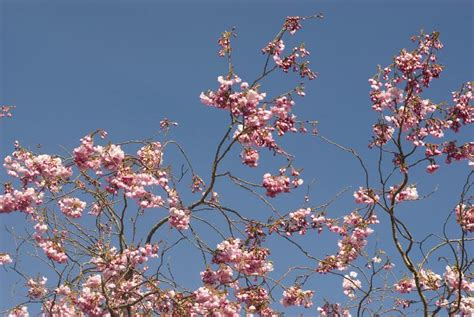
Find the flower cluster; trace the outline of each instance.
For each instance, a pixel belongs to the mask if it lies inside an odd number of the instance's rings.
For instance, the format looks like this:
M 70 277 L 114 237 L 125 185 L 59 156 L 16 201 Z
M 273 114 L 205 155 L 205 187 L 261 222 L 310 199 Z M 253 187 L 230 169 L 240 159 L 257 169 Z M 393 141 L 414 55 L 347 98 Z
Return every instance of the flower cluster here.
M 361 281 L 357 278 L 358 274 L 356 272 L 352 271 L 351 271 L 349 275 L 344 275 L 344 277 L 342 285 L 344 294 L 350 298 L 353 299 L 356 297 L 355 292 L 356 290 L 360 289 L 362 285 Z
M 351 317 L 351 315 L 348 309 L 344 309 L 339 303 L 336 303 L 332 304 L 328 302 L 326 302 L 324 306 L 320 307 L 317 308 L 320 317 L 334 317 L 338 316 L 339 317 Z
M 67 260 L 67 256 L 65 252 L 64 248 L 62 244 L 63 236 L 61 235 L 57 235 L 52 238 L 46 237 L 45 235 L 48 230 L 48 226 L 39 219 L 38 218 L 38 222 L 34 225 L 35 233 L 32 235 L 39 247 L 41 247 L 48 258 L 58 263 L 65 263 Z
M 191 314 L 196 315 L 211 316 L 217 316 L 221 315 L 226 316 L 239 316 L 238 312 L 240 311 L 240 306 L 236 305 L 227 299 L 226 293 L 217 291 L 214 289 L 205 287 L 201 287 L 193 293 L 194 298 L 194 302 L 193 306 L 191 310 Z
M 474 290 L 474 282 L 469 282 L 466 278 L 463 272 L 459 272 L 459 270 L 457 267 L 448 265 L 444 274 L 444 276 L 445 282 L 449 289 L 453 291 L 462 290 L 466 292 L 473 292 Z
M 435 156 L 446 155 L 446 164 L 453 160 L 472 159 L 474 151 L 474 145 L 467 143 L 458 146 L 455 141 L 449 141 L 436 144 L 431 142 L 428 138 L 439 139 L 445 137 L 445 130 L 459 131 L 461 127 L 472 123 L 474 108 L 471 103 L 473 99 L 471 82 L 464 84 L 460 91 L 452 93 L 452 106 L 445 106 L 436 104 L 429 100 L 421 98 L 420 94 L 424 88 L 429 87 L 432 80 L 439 77 L 443 67 L 437 63 L 436 52 L 443 47 L 439 39 L 439 34 L 435 32 L 430 34 L 423 34 L 412 39 L 419 44 L 413 51 L 402 50 L 399 55 L 394 58 L 394 63 L 386 67 L 374 78 L 369 79 L 372 107 L 375 111 L 383 113 L 382 118 L 378 123 L 373 125 L 374 137 L 368 147 L 382 147 L 391 139 L 397 145 L 400 141 L 401 132 L 405 133 L 405 138 L 415 146 L 425 148 L 425 158 L 429 163 L 426 169 L 429 174 L 435 172 L 439 167 L 435 160 Z M 395 157 L 394 162 L 402 172 L 406 172 L 407 167 L 402 159 Z M 393 137 L 397 130 L 399 133 L 397 138 Z
M 395 196 L 395 201 L 398 202 L 414 200 L 417 200 L 419 196 L 416 188 L 415 185 L 410 185 L 405 187 L 400 191 L 395 187 L 390 186 L 390 190 L 387 196 L 389 199 L 393 199 L 394 194 L 397 193 Z
M 317 77 L 317 74 L 308 67 L 309 61 L 298 62 L 298 58 L 303 58 L 310 54 L 305 48 L 302 43 L 299 47 L 295 47 L 288 56 L 282 56 L 285 46 L 282 37 L 284 33 L 282 31 L 274 40 L 270 42 L 262 49 L 262 53 L 267 54 L 272 57 L 275 62 L 276 66 L 283 70 L 284 72 L 288 72 L 291 68 L 295 72 L 299 72 L 301 78 L 307 78 L 311 80 Z M 302 28 L 301 21 L 306 18 L 294 16 L 286 18 L 283 28 L 283 30 L 293 35 Z
M 462 204 L 458 204 L 455 209 L 456 215 L 456 219 L 457 221 L 464 231 L 469 232 L 474 232 L 474 206 L 470 205 Z
M 25 306 L 19 306 L 9 311 L 8 317 L 29 317 L 29 313 L 27 307 Z
M 33 214 L 37 207 L 43 203 L 43 198 L 44 194 L 36 192 L 34 188 L 28 188 L 23 191 L 18 190 L 14 190 L 10 185 L 5 185 L 5 194 L 0 196 L 0 213 L 9 213 L 17 210 L 22 211 L 28 214 Z
M 415 280 L 411 278 L 405 278 L 400 280 L 395 284 L 394 285 L 395 291 L 396 291 L 402 294 L 406 294 L 411 292 L 414 288 L 416 288 Z
M 189 228 L 190 216 L 190 212 L 186 210 L 177 208 L 176 207 L 172 207 L 169 211 L 169 222 L 171 226 L 179 230 L 185 230 Z
M 284 307 L 293 306 L 305 306 L 303 307 L 308 308 L 313 305 L 312 300 L 313 294 L 314 296 L 314 291 L 309 290 L 303 291 L 300 286 L 296 285 L 288 288 L 283 292 L 283 296 L 280 302 Z
M 273 271 L 273 264 L 266 259 L 270 253 L 268 249 L 256 246 L 246 249 L 244 247 L 240 239 L 228 239 L 217 245 L 217 248 L 213 257 L 213 262 L 217 264 L 225 264 L 232 265 L 239 272 L 246 275 L 265 276 L 268 272 Z
M 47 278 L 43 277 L 40 279 L 35 280 L 30 278 L 27 282 L 28 292 L 28 296 L 33 299 L 37 299 L 43 297 L 47 292 L 45 285 L 47 281 Z
M 294 232 L 298 232 L 301 236 L 305 234 L 309 225 L 309 221 L 307 217 L 311 214 L 311 208 L 302 208 L 289 213 L 287 222 L 283 220 L 280 222 L 280 226 L 283 227 L 288 236 Z
M 231 267 L 222 263 L 216 271 L 214 271 L 208 268 L 204 271 L 200 273 L 201 278 L 204 284 L 207 284 L 212 286 L 225 285 L 229 284 L 233 282 L 233 271 Z
M 82 215 L 82 213 L 86 206 L 86 203 L 76 198 L 67 197 L 62 199 L 58 202 L 60 210 L 67 216 L 71 218 L 80 218 Z
M 218 44 L 220 48 L 219 52 L 218 50 L 218 56 L 223 57 L 227 55 L 230 56 L 232 49 L 230 41 L 230 39 L 233 35 L 235 38 L 236 34 L 234 33 L 234 29 L 230 30 L 232 31 L 224 31 L 221 36 L 218 40 Z
M 246 305 L 247 309 L 250 313 L 258 313 L 262 316 L 273 316 L 275 313 L 268 307 L 270 302 L 270 298 L 268 293 L 263 287 L 257 286 L 252 286 L 250 287 L 242 288 L 237 291 L 235 295 L 238 301 Z
M 8 117 L 12 117 L 11 110 L 16 107 L 14 106 L 13 106 L 4 105 L 0 106 L 0 118 Z
M 263 186 L 266 190 L 266 195 L 270 197 L 274 197 L 281 193 L 289 193 L 291 188 L 296 188 L 303 184 L 303 179 L 299 178 L 300 173 L 296 170 L 292 168 L 292 175 L 293 179 L 291 180 L 286 174 L 286 169 L 282 168 L 279 175 L 272 175 L 269 173 L 263 174 Z
M 61 188 L 62 184 L 69 179 L 72 174 L 71 168 L 64 166 L 62 160 L 57 157 L 53 157 L 45 154 L 36 156 L 30 152 L 22 148 L 17 144 L 15 144 L 16 149 L 11 156 L 5 157 L 3 166 L 6 168 L 8 174 L 13 177 L 20 179 L 24 187 L 30 184 L 34 184 L 39 188 L 46 187 L 53 192 L 58 192 Z
M 141 162 L 146 169 L 153 171 L 159 168 L 162 162 L 163 158 L 162 146 L 160 142 L 153 142 L 141 148 L 137 153 L 138 156 Z
M 335 269 L 342 270 L 346 269 L 349 264 L 358 258 L 358 256 L 367 243 L 367 238 L 375 231 L 369 226 L 380 222 L 374 214 L 367 219 L 362 218 L 357 212 L 353 211 L 351 214 L 344 217 L 344 223 L 342 227 L 330 225 L 332 230 L 339 233 L 342 237 L 342 240 L 338 241 L 339 250 L 337 254 L 328 256 L 320 262 L 317 271 L 320 273 L 326 273 Z M 327 224 L 331 224 L 330 220 Z
M 419 275 L 420 283 L 423 289 L 430 290 L 436 290 L 440 288 L 442 280 L 441 276 L 428 269 L 422 269 L 419 271 Z
M 300 22 L 302 20 L 304 20 L 304 18 L 297 16 L 291 16 L 287 17 L 284 23 L 283 28 L 288 31 L 291 35 L 293 35 L 299 30 L 303 27 L 302 26 Z
M 81 169 L 93 169 L 98 175 L 102 175 L 101 167 L 113 171 L 117 170 L 120 166 L 125 157 L 125 155 L 120 146 L 113 144 L 105 147 L 99 146 L 94 146 L 93 135 L 88 135 L 81 139 L 81 145 L 73 150 L 75 164 Z
M 355 192 L 354 193 L 353 195 L 355 199 L 355 202 L 359 204 L 367 204 L 371 205 L 375 204 L 379 201 L 379 197 L 377 194 L 376 195 L 372 189 L 366 189 L 362 187 L 359 187 L 359 190 Z
M 0 253 L 0 265 L 4 265 L 7 264 L 12 263 L 12 260 L 9 254 L 4 253 Z

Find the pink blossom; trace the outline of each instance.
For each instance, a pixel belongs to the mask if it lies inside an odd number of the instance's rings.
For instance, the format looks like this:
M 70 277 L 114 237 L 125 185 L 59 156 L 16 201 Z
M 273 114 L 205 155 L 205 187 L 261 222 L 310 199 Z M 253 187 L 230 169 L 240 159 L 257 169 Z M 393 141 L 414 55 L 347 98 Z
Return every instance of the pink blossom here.
M 236 265 L 237 270 L 242 273 L 248 275 L 254 275 L 261 276 L 265 275 L 269 272 L 273 271 L 273 266 L 272 262 L 268 261 L 267 258 L 270 254 L 269 249 L 260 247 L 254 247 L 250 249 L 243 251 L 239 260 L 240 260 Z
M 11 109 L 15 108 L 15 106 L 2 105 L 1 107 L 0 105 L 0 118 L 9 117 L 11 117 L 12 116 L 11 111 Z
M 120 166 L 122 162 L 125 157 L 125 155 L 120 146 L 113 144 L 105 147 L 99 146 L 95 147 L 95 151 L 97 152 L 100 157 L 102 165 L 107 169 L 113 171 L 117 170 Z
M 28 296 L 33 299 L 41 298 L 42 297 L 47 293 L 47 289 L 45 287 L 45 283 L 46 285 L 47 278 L 43 277 L 41 279 L 35 280 L 34 280 L 30 278 L 27 283 L 28 289 Z
M 460 273 L 458 268 L 454 266 L 450 266 L 448 265 L 444 274 L 444 278 L 447 285 L 450 290 L 458 290 L 460 289 L 467 292 L 471 292 L 474 291 L 474 282 L 468 282 L 468 280 L 466 280 L 463 272 Z M 461 284 L 459 283 L 461 280 Z
M 436 274 L 432 271 L 428 269 L 422 269 L 419 271 L 419 275 L 420 283 L 423 288 L 423 289 L 430 290 L 436 290 L 440 288 L 442 279 L 440 275 Z
M 360 186 L 358 191 L 354 192 L 353 196 L 354 196 L 356 203 L 363 204 L 376 204 L 379 200 L 379 196 L 375 194 L 373 190 L 371 189 L 366 189 Z
M 61 185 L 71 176 L 72 172 L 70 168 L 64 166 L 61 159 L 52 157 L 49 155 L 39 155 L 37 156 L 17 146 L 17 150 L 13 152 L 12 156 L 7 156 L 4 160 L 4 166 L 10 176 L 18 178 L 22 181 L 25 186 L 29 183 L 33 183 L 40 187 L 45 186 L 53 192 L 57 192 L 61 189 Z
M 406 186 L 403 190 L 396 194 L 395 199 L 396 202 L 416 200 L 419 198 L 417 190 L 415 186 L 416 185 L 408 185 L 410 186 Z M 399 190 L 395 187 L 391 186 L 390 189 L 389 194 L 386 196 L 390 199 L 392 199 L 394 194 Z
M 189 227 L 190 218 L 189 211 L 188 211 L 174 207 L 171 207 L 169 211 L 169 222 L 171 226 L 179 230 L 187 230 Z
M 89 213 L 90 215 L 97 216 L 102 212 L 102 206 L 100 204 L 96 203 L 93 203 L 91 207 Z
M 470 206 L 463 204 L 458 204 L 455 209 L 457 222 L 460 224 L 464 231 L 470 232 L 474 232 L 474 206 L 470 205 Z
M 359 289 L 361 289 L 362 285 L 361 281 L 357 279 L 358 274 L 357 273 L 352 271 L 349 275 L 344 275 L 344 278 L 342 283 L 343 289 L 344 294 L 350 298 L 352 299 L 356 298 L 355 292 Z
M 62 212 L 67 216 L 73 218 L 80 218 L 82 215 L 82 213 L 86 206 L 86 203 L 78 199 L 79 198 L 73 198 L 68 197 L 61 199 L 59 202 L 59 206 Z
M 9 254 L 4 253 L 0 253 L 0 265 L 4 265 L 7 264 L 12 263 L 12 259 Z
M 235 35 L 233 28 L 231 31 L 224 31 L 221 36 L 218 40 L 218 44 L 220 47 L 220 49 L 218 53 L 219 56 L 223 57 L 227 54 L 230 54 L 232 50 L 230 43 L 230 38 Z
M 34 188 L 28 188 L 23 191 L 14 190 L 10 187 L 6 187 L 6 191 L 5 195 L 0 195 L 0 213 L 8 213 L 16 210 L 26 212 L 24 213 L 33 214 L 37 207 L 43 203 L 43 193 L 37 193 Z
M 406 294 L 411 292 L 416 286 L 414 279 L 413 279 L 406 278 L 402 279 L 395 284 L 394 285 L 396 291 L 402 294 Z
M 240 260 L 242 256 L 241 243 L 241 239 L 228 239 L 218 244 L 215 253 L 213 257 L 213 262 L 218 264 L 223 263 L 236 263 Z
M 426 171 L 431 174 L 432 173 L 433 173 L 437 170 L 439 169 L 439 165 L 434 163 L 432 163 L 426 167 Z
M 241 152 L 241 156 L 243 164 L 245 164 L 251 167 L 255 167 L 258 166 L 259 154 L 257 150 L 250 148 L 243 148 L 245 149 Z
M 271 197 L 275 197 L 278 194 L 282 193 L 286 193 L 290 191 L 290 181 L 289 177 L 288 177 L 284 175 L 273 176 L 269 173 L 265 173 L 263 177 L 263 187 L 267 190 L 266 195 Z
M 293 16 L 291 17 L 287 17 L 284 24 L 284 29 L 288 30 L 291 35 L 295 34 L 297 30 L 301 29 L 302 27 L 300 23 L 301 19 L 302 20 L 304 19 L 298 16 Z
M 48 258 L 56 262 L 61 263 L 65 263 L 67 260 L 67 255 L 66 255 L 62 246 L 58 241 L 54 241 L 50 239 L 40 239 L 38 243 L 38 244 L 43 250 Z
M 8 317 L 29 317 L 29 315 L 28 310 L 26 306 L 19 306 L 21 307 L 17 307 L 9 311 Z
M 332 304 L 328 302 L 327 301 L 323 307 L 318 307 L 317 310 L 319 312 L 319 316 L 322 317 L 350 317 L 352 316 L 349 311 L 348 309 L 343 309 L 339 303 Z
M 162 147 L 160 142 L 153 142 L 141 148 L 137 153 L 139 157 L 145 168 L 152 171 L 160 167 L 163 158 Z
M 307 227 L 309 223 L 307 219 L 311 212 L 311 208 L 302 208 L 290 213 L 288 221 L 283 221 L 282 219 L 281 225 L 287 233 L 289 235 L 294 232 L 298 232 L 302 235 L 306 233 Z
M 271 314 L 265 315 L 263 312 L 267 310 L 269 303 L 269 296 L 267 290 L 260 286 L 249 286 L 251 287 L 242 288 L 237 291 L 235 295 L 238 301 L 245 304 L 249 312 L 254 313 L 259 313 L 265 316 L 274 316 Z
M 303 306 L 306 308 L 310 308 L 313 304 L 311 300 L 315 292 L 310 290 L 303 291 L 299 286 L 295 285 L 290 287 L 283 292 L 283 296 L 280 302 L 284 307 L 293 306 Z

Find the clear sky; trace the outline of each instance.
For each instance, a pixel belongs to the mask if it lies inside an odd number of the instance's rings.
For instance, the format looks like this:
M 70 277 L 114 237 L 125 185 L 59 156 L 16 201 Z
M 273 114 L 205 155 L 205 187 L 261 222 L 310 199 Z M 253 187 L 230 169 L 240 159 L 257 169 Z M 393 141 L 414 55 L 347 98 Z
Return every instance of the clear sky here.
M 40 152 L 64 154 L 79 144 L 79 138 L 98 128 L 104 128 L 114 142 L 151 137 L 158 132 L 160 120 L 166 117 L 180 124 L 171 136 L 183 145 L 200 175 L 207 178 L 212 152 L 227 123 L 226 113 L 200 105 L 199 95 L 202 90 L 215 89 L 217 76 L 226 73 L 226 62 L 217 56 L 217 39 L 223 30 L 236 26 L 238 35 L 234 43 L 235 72 L 245 80 L 252 81 L 261 71 L 265 59 L 259 51 L 277 33 L 285 16 L 324 13 L 325 19 L 305 23 L 304 29 L 291 39 L 294 46 L 303 40 L 311 53 L 311 67 L 320 74 L 319 78 L 307 84 L 307 97 L 298 100 L 294 110 L 299 119 L 318 119 L 320 133 L 359 151 L 371 167 L 375 167 L 376 151 L 367 150 L 372 124 L 377 117 L 370 107 L 367 79 L 375 73 L 377 64 L 387 65 L 402 47 L 411 47 L 410 37 L 421 30 L 439 30 L 445 47 L 439 61 L 446 66 L 441 79 L 434 81 L 426 96 L 437 102 L 450 99 L 450 92 L 460 88 L 462 83 L 473 79 L 473 1 L 204 1 L 54 1 L 0 0 L 0 104 L 15 104 L 14 118 L 0 122 L 0 154 L 4 156 L 12 152 L 14 139 L 30 149 L 41 143 Z M 363 183 L 362 173 L 354 158 L 312 137 L 299 135 L 287 138 L 283 143 L 296 157 L 296 165 L 305 168 L 303 176 L 308 183 L 315 180 L 312 190 L 312 205 L 323 203 L 347 186 L 352 186 L 345 198 L 334 206 L 334 215 L 341 215 L 354 207 L 350 193 Z M 412 228 L 418 230 L 419 236 L 430 232 L 454 205 L 469 168 L 464 161 L 442 169 L 434 175 L 416 174 L 419 191 L 426 195 L 438 186 L 438 192 L 426 202 L 407 205 L 403 211 Z M 174 261 L 178 278 L 193 287 L 199 285 L 198 273 L 202 266 L 189 268 L 188 255 L 176 253 Z M 316 291 L 316 307 L 325 298 L 343 300 L 329 285 L 340 287 L 341 282 L 322 275 L 311 282 Z M 254 181 L 260 181 L 263 174 L 283 164 L 279 161 L 258 167 L 253 174 L 241 167 L 238 156 L 235 152 L 225 164 Z M 250 215 L 260 212 L 252 202 L 238 199 L 246 195 L 234 187 L 224 186 L 220 194 Z M 274 244 L 272 250 L 275 264 L 290 265 L 299 257 L 289 244 Z M 262 90 L 275 93 L 285 91 L 298 83 L 298 78 L 290 74 L 263 83 Z M 0 310 L 11 304 L 10 284 L 16 281 L 0 270 Z M 337 246 L 315 236 L 306 243 L 319 257 L 336 251 Z M 301 207 L 304 189 L 275 202 L 285 211 Z M 0 216 L 2 226 L 22 230 L 23 216 L 10 214 Z M 8 251 L 12 249 L 11 236 L 0 231 L 0 251 Z M 379 239 L 384 239 L 382 224 Z M 2 180 L 8 180 L 2 171 Z M 382 222 L 388 219 L 381 214 Z

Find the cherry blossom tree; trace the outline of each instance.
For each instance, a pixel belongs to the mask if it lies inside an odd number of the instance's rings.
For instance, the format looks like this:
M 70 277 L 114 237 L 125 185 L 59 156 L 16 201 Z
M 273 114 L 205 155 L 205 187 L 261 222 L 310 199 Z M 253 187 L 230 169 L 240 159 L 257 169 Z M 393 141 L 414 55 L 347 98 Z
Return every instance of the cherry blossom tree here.
M 117 143 L 107 142 L 107 133 L 100 129 L 84 136 L 68 156 L 36 153 L 16 141 L 12 154 L 5 157 L 3 165 L 9 177 L 0 196 L 0 212 L 4 218 L 10 213 L 24 213 L 27 234 L 12 232 L 16 253 L 0 253 L 1 274 L 17 274 L 24 283 L 24 301 L 12 304 L 7 316 L 29 316 L 28 309 L 37 304 L 45 316 L 241 316 L 280 316 L 294 305 L 310 316 L 455 315 L 470 316 L 474 314 L 474 288 L 471 253 L 474 218 L 471 189 L 474 160 L 474 143 L 461 134 L 472 121 L 472 82 L 462 83 L 446 103 L 426 98 L 432 81 L 441 76 L 443 69 L 436 56 L 443 46 L 438 32 L 422 33 L 412 38 L 411 48 L 401 50 L 386 67 L 380 67 L 368 81 L 370 89 L 368 100 L 374 112 L 373 136 L 369 146 L 377 159 L 376 166 L 369 165 L 357 151 L 320 134 L 316 122 L 310 118 L 299 119 L 293 112 L 297 102 L 306 95 L 304 83 L 272 97 L 265 92 L 265 79 L 277 72 L 291 73 L 309 82 L 319 76 L 309 65 L 310 53 L 303 44 L 290 49 L 286 38 L 296 36 L 305 23 L 323 18 L 319 15 L 287 17 L 281 29 L 260 51 L 265 57 L 260 76 L 254 79 L 241 79 L 232 60 L 234 29 L 224 32 L 218 40 L 218 56 L 227 59 L 228 69 L 217 80 L 216 87 L 201 93 L 200 102 L 226 114 L 228 125 L 218 141 L 208 174 L 198 175 L 184 148 L 168 136 L 178 123 L 165 119 L 160 122 L 161 133 L 159 139 L 134 140 Z M 276 196 L 288 196 L 305 186 L 303 168 L 296 165 L 297 158 L 285 150 L 280 141 L 289 133 L 310 135 L 354 156 L 366 178 L 363 184 L 354 184 L 353 207 L 340 218 L 327 213 L 333 201 L 348 193 L 344 189 L 331 200 L 319 206 L 309 205 L 309 192 L 299 209 L 282 210 L 272 202 Z M 420 239 L 414 235 L 415 228 L 400 217 L 400 209 L 431 196 L 416 185 L 420 169 L 426 177 L 451 164 L 466 164 L 466 180 L 442 228 L 433 228 L 433 234 Z M 202 257 L 185 260 L 200 268 L 201 286 L 194 288 L 179 284 L 166 255 L 185 243 L 198 250 Z M 223 181 L 243 189 L 271 213 L 249 216 L 236 206 L 226 204 Z M 281 264 L 267 245 L 269 238 L 288 241 L 288 252 L 302 253 L 311 265 L 298 264 L 285 268 L 285 274 L 275 275 L 273 269 Z M 283 163 L 280 168 L 258 176 L 258 183 L 239 176 L 225 162 L 244 164 L 250 169 L 267 164 L 260 154 L 267 150 Z M 318 297 L 318 288 L 309 288 L 309 282 L 330 277 L 337 278 L 336 290 L 346 297 L 345 303 Z M 305 240 L 317 245 L 322 232 L 332 235 L 337 241 L 332 251 L 323 259 L 312 255 L 301 242 Z M 32 276 L 23 270 L 22 261 L 37 261 L 49 269 Z M 391 241 L 380 241 L 373 237 L 381 221 L 389 225 Z M 180 168 L 166 158 L 171 148 L 178 150 L 187 165 Z M 11 117 L 12 106 L 2 106 L 0 117 Z M 219 242 L 206 241 L 201 228 L 211 233 Z M 168 239 L 162 233 L 166 227 L 173 229 L 175 239 Z M 376 241 L 376 248 L 367 248 L 370 241 Z M 237 147 L 241 157 L 232 156 Z

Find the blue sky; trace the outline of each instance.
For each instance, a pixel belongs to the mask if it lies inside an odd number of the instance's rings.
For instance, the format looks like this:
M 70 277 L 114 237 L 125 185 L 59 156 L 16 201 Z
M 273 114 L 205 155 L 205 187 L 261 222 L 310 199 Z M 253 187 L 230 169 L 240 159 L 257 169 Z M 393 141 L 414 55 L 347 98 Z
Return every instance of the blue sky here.
M 472 78 L 473 34 L 472 1 L 161 1 L 52 1 L 0 0 L 0 104 L 15 104 L 14 118 L 0 122 L 0 152 L 4 156 L 12 152 L 14 139 L 30 149 L 41 143 L 40 152 L 65 154 L 64 148 L 71 150 L 79 144 L 79 138 L 98 128 L 105 129 L 113 142 L 151 137 L 159 131 L 159 120 L 165 117 L 180 123 L 170 136 L 183 145 L 200 175 L 205 178 L 209 171 L 213 150 L 227 123 L 226 113 L 200 105 L 199 92 L 216 88 L 216 77 L 226 73 L 226 62 L 217 56 L 217 39 L 223 30 L 236 26 L 238 35 L 234 43 L 235 73 L 248 82 L 258 75 L 264 63 L 260 50 L 277 33 L 285 16 L 324 13 L 325 19 L 305 23 L 303 30 L 289 40 L 292 46 L 304 41 L 310 53 L 311 67 L 321 74 L 319 78 L 307 84 L 307 97 L 298 100 L 294 110 L 299 118 L 318 120 L 320 133 L 358 150 L 374 169 L 377 152 L 366 149 L 377 116 L 370 108 L 367 79 L 375 73 L 377 64 L 387 65 L 403 46 L 411 48 L 410 37 L 421 30 L 439 30 L 445 47 L 439 61 L 446 66 L 441 79 L 435 81 L 425 96 L 435 101 L 449 101 L 450 93 Z M 362 172 L 353 158 L 311 136 L 298 135 L 286 138 L 282 144 L 296 156 L 296 165 L 304 168 L 303 176 L 309 184 L 313 179 L 312 204 L 324 203 L 344 187 L 356 188 L 363 183 Z M 427 194 L 438 185 L 438 191 L 429 201 L 405 206 L 406 220 L 422 234 L 431 232 L 455 203 L 468 171 L 467 163 L 457 163 L 429 177 L 422 172 L 414 175 L 420 192 Z M 265 163 L 254 171 L 242 168 L 236 151 L 224 165 L 257 182 L 266 171 L 273 171 L 284 163 L 265 155 Z M 232 186 L 223 185 L 221 195 L 236 207 L 251 213 L 260 212 L 253 202 L 240 199 L 246 195 Z M 186 254 L 176 253 L 175 260 L 178 279 L 197 286 L 199 266 L 189 270 Z M 261 86 L 270 95 L 287 90 L 299 82 L 296 76 L 279 74 Z M 324 297 L 343 299 L 321 286 L 341 285 L 328 276 L 314 278 L 316 307 Z M 275 202 L 284 211 L 298 208 L 303 204 L 304 189 Z M 291 265 L 294 258 L 286 256 L 290 245 L 275 243 L 272 251 L 276 264 Z M 13 280 L 0 270 L 1 291 L 0 310 L 11 303 L 8 286 Z M 320 255 L 336 251 L 335 245 L 314 237 L 308 244 Z M 350 193 L 334 206 L 334 215 L 341 215 L 354 207 Z M 24 222 L 20 215 L 1 215 L 2 226 L 20 228 Z M 2 230 L 0 234 L 0 250 L 7 251 L 11 248 L 11 237 Z M 384 241 L 383 230 L 379 239 Z

